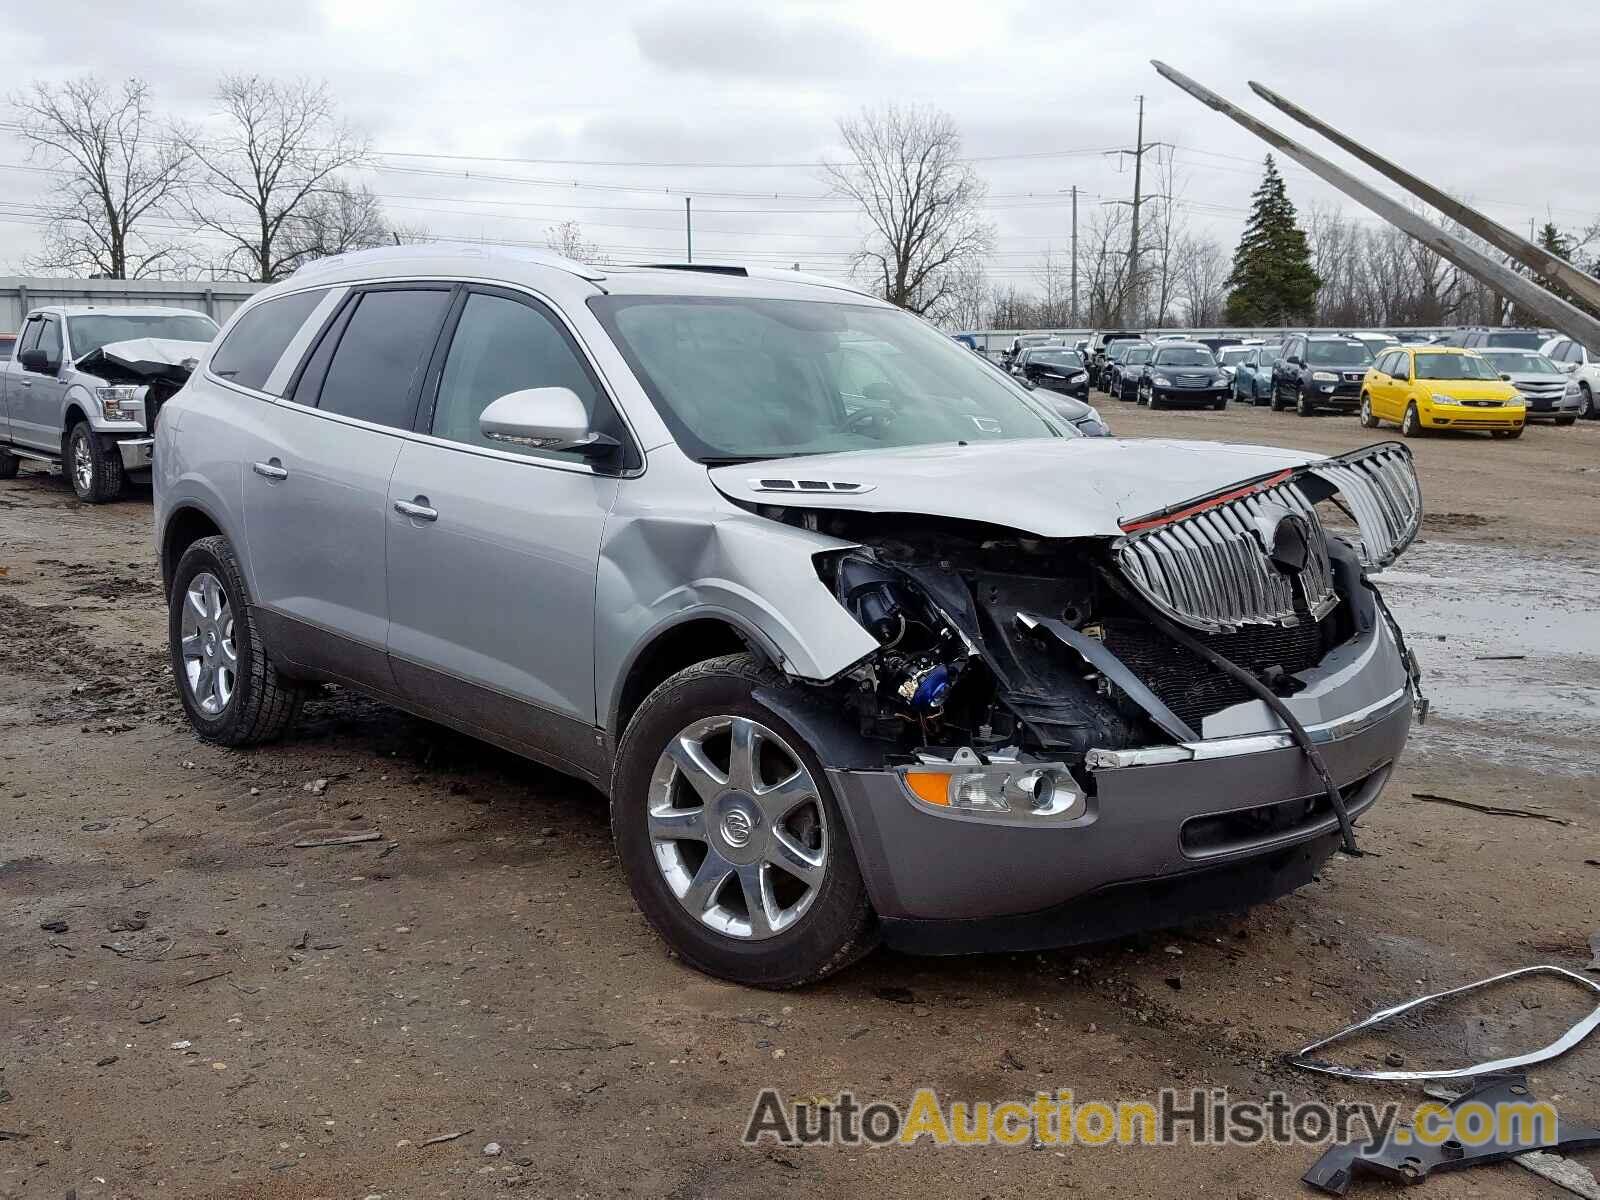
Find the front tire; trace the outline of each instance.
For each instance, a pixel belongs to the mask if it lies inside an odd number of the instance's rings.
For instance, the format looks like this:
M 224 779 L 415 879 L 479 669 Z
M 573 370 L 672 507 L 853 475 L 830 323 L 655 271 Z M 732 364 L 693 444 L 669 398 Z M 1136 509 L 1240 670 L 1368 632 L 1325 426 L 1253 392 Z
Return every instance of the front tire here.
M 1284 408 L 1282 397 L 1282 391 L 1276 381 L 1272 385 L 1269 404 L 1271 412 L 1281 412 Z
M 1359 424 L 1364 428 L 1374 429 L 1379 427 L 1379 422 L 1372 412 L 1370 397 L 1368 393 L 1363 393 L 1360 404 Z
M 1409 402 L 1403 416 L 1400 428 L 1402 436 L 1409 438 L 1415 438 L 1421 436 L 1424 431 L 1415 401 Z
M 169 655 L 180 698 L 192 728 L 201 739 L 231 747 L 252 745 L 280 738 L 292 724 L 304 695 L 301 689 L 282 677 L 267 655 L 252 617 L 248 593 L 229 541 L 214 535 L 194 542 L 178 561 L 169 598 Z
M 105 449 L 87 421 L 80 421 L 72 429 L 67 440 L 65 469 L 76 495 L 81 502 L 95 504 L 111 502 L 119 497 L 123 489 L 124 473 L 119 452 Z
M 1303 387 L 1297 389 L 1294 408 L 1297 415 L 1304 418 L 1312 417 L 1315 413 L 1315 408 L 1309 401 Z
M 1575 424 L 1577 417 L 1572 416 L 1568 417 L 1562 417 L 1556 418 L 1554 424 L 1559 427 L 1569 427 Z
M 1590 385 L 1585 381 L 1580 381 L 1580 388 L 1581 401 L 1580 414 L 1585 419 L 1595 419 L 1600 418 L 1600 411 L 1597 410 L 1593 394 Z
M 747 653 L 714 659 L 682 670 L 655 689 L 635 712 L 620 743 L 611 795 L 613 839 L 637 904 L 653 928 L 684 961 L 707 974 L 749 986 L 779 989 L 800 986 L 836 972 L 869 952 L 878 942 L 875 921 L 840 809 L 816 752 L 783 717 L 756 698 L 756 691 L 785 693 L 795 686 Z
M 0 480 L 14 479 L 18 474 L 21 460 L 16 456 L 0 449 Z

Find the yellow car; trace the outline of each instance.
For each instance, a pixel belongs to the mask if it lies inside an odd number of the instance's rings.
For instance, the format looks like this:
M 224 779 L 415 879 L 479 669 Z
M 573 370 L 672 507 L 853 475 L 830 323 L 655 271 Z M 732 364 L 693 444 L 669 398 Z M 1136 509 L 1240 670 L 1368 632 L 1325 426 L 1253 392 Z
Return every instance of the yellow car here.
M 1363 377 L 1359 422 L 1366 428 L 1377 428 L 1383 420 L 1396 423 L 1408 439 L 1430 429 L 1464 429 L 1487 430 L 1496 438 L 1518 438 L 1523 432 L 1527 408 L 1519 392 L 1486 360 L 1473 351 L 1450 346 L 1394 347 L 1382 352 Z

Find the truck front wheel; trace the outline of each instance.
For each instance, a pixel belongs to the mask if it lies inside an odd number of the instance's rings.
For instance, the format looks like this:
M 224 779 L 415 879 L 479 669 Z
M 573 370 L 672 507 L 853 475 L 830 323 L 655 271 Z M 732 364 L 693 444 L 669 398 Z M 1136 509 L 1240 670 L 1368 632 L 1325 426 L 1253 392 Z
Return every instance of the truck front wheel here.
M 106 449 L 87 421 L 81 421 L 73 427 L 68 437 L 64 467 L 79 500 L 92 505 L 116 500 L 122 492 L 124 475 L 121 457 L 115 449 Z

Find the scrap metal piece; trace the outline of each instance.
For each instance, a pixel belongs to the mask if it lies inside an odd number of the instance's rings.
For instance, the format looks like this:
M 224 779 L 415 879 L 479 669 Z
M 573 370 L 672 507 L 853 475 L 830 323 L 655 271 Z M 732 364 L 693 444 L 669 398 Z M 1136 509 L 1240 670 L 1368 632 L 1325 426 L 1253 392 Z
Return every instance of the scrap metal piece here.
M 1289 1065 L 1342 1078 L 1397 1082 L 1443 1079 L 1464 1079 L 1525 1067 L 1553 1059 L 1573 1049 L 1600 1025 L 1600 983 L 1560 966 L 1542 964 L 1517 969 L 1379 1010 L 1327 1037 L 1317 1040 L 1286 1056 L 1285 1060 Z M 1553 1042 L 1534 1051 L 1465 1067 L 1430 1070 L 1371 1069 L 1345 1066 L 1310 1057 L 1314 1052 L 1356 1033 L 1387 1022 L 1393 1018 L 1439 1000 L 1485 988 L 1511 979 L 1541 974 L 1553 975 L 1574 982 L 1597 996 L 1597 1006 Z
M 1258 95 L 1297 121 L 1317 132 L 1512 258 L 1525 264 L 1545 279 L 1564 286 L 1589 304 L 1600 305 L 1600 280 L 1560 257 L 1438 189 L 1354 140 L 1268 87 L 1251 80 L 1248 85 Z
M 1530 1110 L 1536 1102 L 1523 1074 L 1513 1073 L 1487 1076 L 1448 1106 L 1453 1114 L 1468 1105 L 1484 1105 L 1492 1112 L 1508 1111 L 1500 1106 L 1517 1106 L 1516 1111 L 1530 1114 L 1526 1119 L 1513 1121 L 1492 1120 L 1488 1140 L 1471 1146 L 1453 1138 L 1432 1146 L 1396 1126 L 1379 1149 L 1369 1150 L 1362 1142 L 1339 1145 L 1325 1152 L 1302 1177 L 1302 1181 L 1327 1194 L 1341 1196 L 1357 1175 L 1371 1175 L 1401 1184 L 1420 1184 L 1433 1172 L 1451 1171 L 1518 1158 L 1536 1151 L 1559 1151 L 1600 1147 L 1600 1129 L 1559 1121 L 1538 1121 Z
M 1600 320 L 1492 259 L 1445 230 L 1274 129 L 1216 93 L 1157 59 L 1151 63 L 1163 77 L 1207 105 L 1239 124 L 1470 275 L 1566 335 L 1587 346 L 1600 345 Z

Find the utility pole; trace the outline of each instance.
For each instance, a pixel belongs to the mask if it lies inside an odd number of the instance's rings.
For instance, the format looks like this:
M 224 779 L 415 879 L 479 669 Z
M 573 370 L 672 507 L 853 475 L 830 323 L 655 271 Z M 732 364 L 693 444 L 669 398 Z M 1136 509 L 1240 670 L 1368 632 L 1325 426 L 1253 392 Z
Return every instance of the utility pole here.
M 1071 322 L 1075 330 L 1079 326 L 1078 230 L 1077 186 L 1073 185 L 1071 189 L 1072 202 L 1071 207 L 1072 216 L 1071 241 Z
M 1140 218 L 1142 157 L 1145 149 L 1142 138 L 1144 99 L 1142 93 L 1138 98 L 1138 119 L 1136 140 L 1134 188 L 1132 206 L 1129 269 L 1130 273 L 1129 290 L 1132 318 L 1137 321 L 1139 314 L 1139 282 L 1140 268 L 1139 245 L 1139 222 Z
M 685 196 L 686 244 L 686 261 L 692 264 L 692 213 L 691 209 L 692 197 Z

